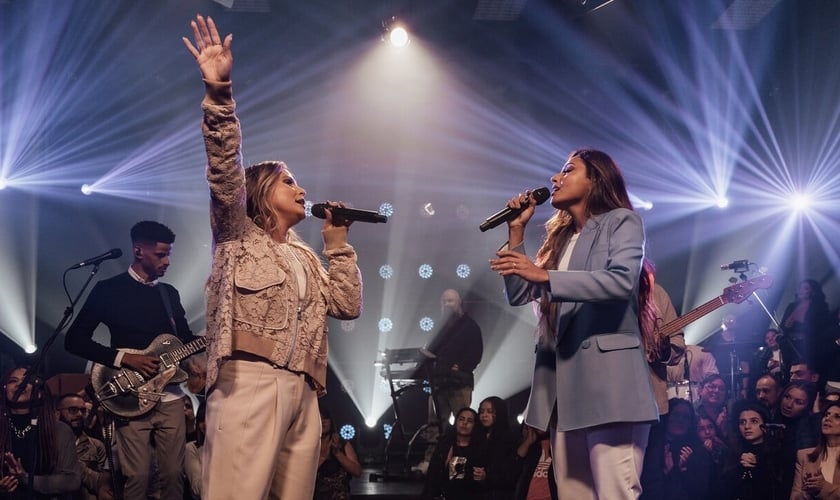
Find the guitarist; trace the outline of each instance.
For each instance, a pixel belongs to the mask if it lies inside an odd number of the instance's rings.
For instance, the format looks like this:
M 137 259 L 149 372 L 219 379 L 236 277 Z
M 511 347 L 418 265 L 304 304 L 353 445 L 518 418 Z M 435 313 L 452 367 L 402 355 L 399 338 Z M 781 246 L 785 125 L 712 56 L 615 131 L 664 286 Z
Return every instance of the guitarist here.
M 178 292 L 173 286 L 159 281 L 169 266 L 175 235 L 167 226 L 155 221 L 140 221 L 132 227 L 131 232 L 134 259 L 128 271 L 99 282 L 93 288 L 78 316 L 66 334 L 65 347 L 67 351 L 99 364 L 116 368 L 127 367 L 139 372 L 147 379 L 155 377 L 161 361 L 157 356 L 122 352 L 120 348 L 143 350 L 147 348 L 159 334 L 171 333 L 185 341 L 191 340 L 192 336 Z M 168 384 L 156 408 L 140 416 L 129 419 L 118 418 L 115 425 L 119 460 L 124 478 L 124 499 L 138 500 L 147 498 L 152 462 L 156 459 L 162 499 L 181 499 L 183 488 L 182 476 L 185 444 L 184 394 L 178 384 Z M 94 330 L 102 323 L 110 330 L 110 347 L 93 341 Z

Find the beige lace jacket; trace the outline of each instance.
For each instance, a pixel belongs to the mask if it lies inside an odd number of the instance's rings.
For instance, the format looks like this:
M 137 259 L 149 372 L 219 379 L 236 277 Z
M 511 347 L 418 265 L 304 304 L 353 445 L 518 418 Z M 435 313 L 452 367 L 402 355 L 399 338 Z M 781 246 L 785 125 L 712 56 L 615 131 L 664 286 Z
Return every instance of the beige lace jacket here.
M 279 367 L 309 375 L 320 393 L 324 392 L 328 351 L 326 315 L 341 319 L 354 319 L 360 315 L 362 303 L 362 284 L 355 251 L 349 244 L 323 252 L 329 264 L 326 270 L 312 250 L 302 243 L 278 244 L 247 217 L 244 172 L 241 162 L 241 133 L 229 84 L 206 83 L 218 89 L 214 102 L 230 102 L 222 106 L 206 100 L 202 104 L 204 118 L 202 126 L 208 159 L 207 174 L 211 197 L 211 225 L 214 244 L 212 270 L 206 286 L 208 359 L 207 388 L 213 388 L 221 362 L 235 350 L 251 353 L 265 358 Z M 307 288 L 303 301 L 299 297 L 297 279 L 289 259 L 297 259 L 306 271 Z

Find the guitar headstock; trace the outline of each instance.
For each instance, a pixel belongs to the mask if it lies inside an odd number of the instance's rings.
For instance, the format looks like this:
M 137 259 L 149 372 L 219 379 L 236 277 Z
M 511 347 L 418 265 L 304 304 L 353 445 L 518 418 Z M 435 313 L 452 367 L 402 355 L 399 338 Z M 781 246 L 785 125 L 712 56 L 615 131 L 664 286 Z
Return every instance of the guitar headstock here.
M 773 280 L 771 276 L 767 275 L 761 275 L 725 288 L 721 297 L 725 303 L 740 303 L 750 296 L 755 290 L 771 288 Z

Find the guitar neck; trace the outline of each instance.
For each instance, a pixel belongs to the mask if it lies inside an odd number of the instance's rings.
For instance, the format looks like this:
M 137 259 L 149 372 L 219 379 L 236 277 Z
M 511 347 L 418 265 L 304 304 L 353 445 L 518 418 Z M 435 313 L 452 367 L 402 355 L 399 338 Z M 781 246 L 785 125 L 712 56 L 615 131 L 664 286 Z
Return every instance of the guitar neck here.
M 168 352 L 167 355 L 176 363 L 206 348 L 206 340 L 202 337 L 197 339 L 186 344 L 181 347 Z
M 726 302 L 721 295 L 696 308 L 675 320 L 665 325 L 659 329 L 660 335 L 665 336 L 669 336 L 681 330 L 686 326 L 700 318 L 726 304 Z

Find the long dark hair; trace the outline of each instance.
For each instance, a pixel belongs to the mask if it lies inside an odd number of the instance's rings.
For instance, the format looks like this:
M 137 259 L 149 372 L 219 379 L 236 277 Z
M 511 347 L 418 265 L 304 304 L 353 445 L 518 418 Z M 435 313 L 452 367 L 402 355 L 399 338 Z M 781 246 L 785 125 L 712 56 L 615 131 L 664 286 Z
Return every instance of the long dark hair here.
M 35 473 L 43 474 L 54 469 L 58 459 L 58 449 L 56 435 L 56 426 L 57 418 L 52 395 L 46 385 L 35 380 L 35 386 L 31 392 L 31 398 L 35 412 L 33 416 L 38 418 L 37 432 L 38 436 L 38 442 L 36 460 L 37 464 Z M 13 433 L 10 422 L 11 414 L 5 393 L 0 400 L 0 453 L 13 452 Z M 2 385 L 4 390 L 9 381 L 14 370 L 22 369 L 24 376 L 29 372 L 29 367 L 11 369 L 2 376 Z
M 592 187 L 586 200 L 585 212 L 587 216 L 602 214 L 617 208 L 633 209 L 623 176 L 618 166 L 608 154 L 594 149 L 578 149 L 569 154 L 568 160 L 579 158 L 586 165 L 586 174 Z M 564 210 L 557 210 L 545 224 L 546 238 L 536 254 L 536 264 L 543 269 L 550 270 L 556 269 L 562 253 L 574 233 L 574 226 L 571 214 Z M 649 319 L 656 316 L 655 307 L 653 303 L 653 267 L 649 264 L 648 268 L 642 271 L 639 281 L 639 317 L 641 334 L 647 356 L 650 360 L 658 343 L 654 326 L 656 322 Z M 554 320 L 556 306 L 545 293 L 539 303 L 546 333 L 553 335 L 555 327 Z
M 488 436 L 488 440 L 504 442 L 504 440 L 511 438 L 511 431 L 509 423 L 509 414 L 507 406 L 504 400 L 497 396 L 490 396 L 481 401 L 479 405 L 479 413 L 482 405 L 486 402 L 490 403 L 495 413 L 495 419 L 493 424 L 489 429 L 485 428 L 484 431 Z

